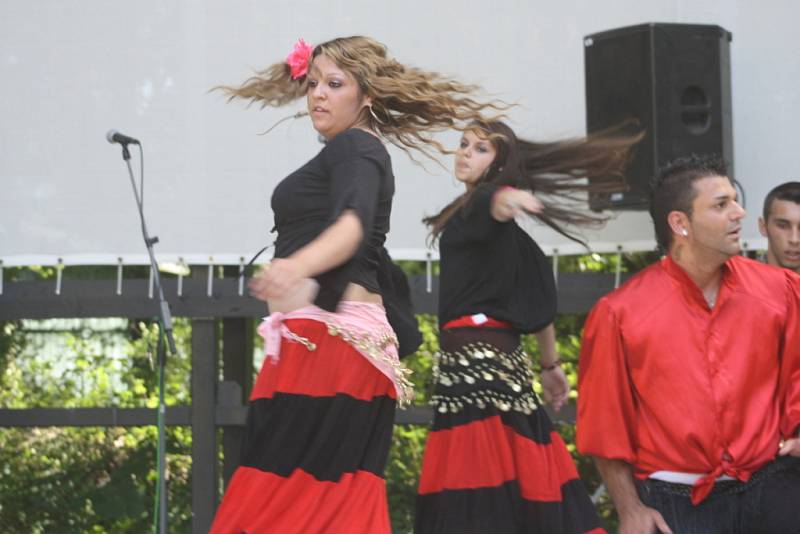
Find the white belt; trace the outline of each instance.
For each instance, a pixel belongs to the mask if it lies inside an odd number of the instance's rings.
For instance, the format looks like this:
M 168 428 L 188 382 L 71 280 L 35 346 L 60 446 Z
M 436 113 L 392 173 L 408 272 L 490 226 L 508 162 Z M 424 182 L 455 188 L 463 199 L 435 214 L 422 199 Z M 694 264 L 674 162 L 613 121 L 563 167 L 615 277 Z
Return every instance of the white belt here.
M 671 471 L 657 471 L 651 474 L 650 474 L 648 478 L 655 479 L 667 482 L 693 486 L 698 480 L 707 475 L 701 474 L 690 473 Z M 718 481 L 725 481 L 736 480 L 736 479 L 727 475 L 722 475 L 715 480 Z

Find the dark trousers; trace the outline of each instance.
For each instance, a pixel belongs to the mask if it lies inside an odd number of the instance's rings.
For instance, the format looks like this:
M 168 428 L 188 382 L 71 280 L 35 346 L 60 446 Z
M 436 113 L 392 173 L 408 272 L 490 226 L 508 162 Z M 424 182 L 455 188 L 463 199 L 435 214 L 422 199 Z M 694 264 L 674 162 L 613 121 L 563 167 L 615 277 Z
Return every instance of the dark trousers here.
M 690 503 L 690 487 L 651 479 L 636 482 L 640 498 L 644 504 L 660 512 L 674 534 L 800 534 L 800 458 L 778 458 L 753 474 L 750 481 L 744 483 L 736 481 L 718 482 L 711 494 L 697 506 Z

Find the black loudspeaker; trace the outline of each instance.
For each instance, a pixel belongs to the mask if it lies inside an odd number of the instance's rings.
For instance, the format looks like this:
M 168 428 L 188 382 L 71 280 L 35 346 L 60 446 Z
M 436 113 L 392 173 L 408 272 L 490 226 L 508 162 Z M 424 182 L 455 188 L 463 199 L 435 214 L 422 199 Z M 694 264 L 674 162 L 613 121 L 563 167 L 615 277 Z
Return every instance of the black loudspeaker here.
M 650 182 L 657 169 L 675 158 L 692 154 L 716 153 L 725 159 L 732 171 L 733 156 L 730 66 L 731 33 L 718 26 L 650 23 L 591 34 L 584 37 L 587 123 L 588 133 L 598 132 L 630 119 L 638 121 L 637 128 L 646 132 L 626 173 L 630 189 L 625 193 L 606 195 L 593 195 L 590 199 L 591 209 L 647 209 Z

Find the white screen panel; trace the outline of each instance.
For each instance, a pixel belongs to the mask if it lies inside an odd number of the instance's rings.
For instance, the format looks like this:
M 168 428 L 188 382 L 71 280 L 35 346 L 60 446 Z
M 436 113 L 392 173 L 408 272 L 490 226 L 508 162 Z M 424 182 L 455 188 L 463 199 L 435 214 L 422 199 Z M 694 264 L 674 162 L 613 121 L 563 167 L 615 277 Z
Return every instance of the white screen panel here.
M 129 180 L 117 146 L 110 146 L 103 137 L 111 127 L 142 140 L 145 147 L 145 202 L 150 231 L 161 239 L 156 251 L 161 261 L 237 262 L 271 241 L 270 192 L 278 181 L 321 148 L 307 118 L 283 123 L 267 136 L 256 136 L 280 118 L 302 108 L 302 101 L 281 109 L 248 109 L 207 90 L 216 84 L 241 82 L 254 70 L 284 57 L 299 36 L 313 43 L 339 35 L 366 34 L 380 39 L 401 62 L 444 72 L 482 85 L 494 95 L 520 105 L 509 114 L 519 135 L 542 139 L 583 134 L 585 119 L 582 37 L 593 32 L 651 21 L 719 24 L 733 33 L 732 64 L 736 177 L 745 185 L 749 206 L 745 237 L 750 247 L 763 246 L 755 225 L 762 198 L 773 185 L 797 177 L 793 163 L 800 69 L 792 38 L 799 9 L 790 0 L 766 2 L 696 0 L 692 1 L 550 2 L 413 1 L 398 3 L 351 2 L 175 1 L 144 0 L 133 4 L 87 0 L 29 2 L 20 0 L 0 3 L 0 258 L 4 265 L 67 263 L 142 263 L 146 261 Z M 396 258 L 422 259 L 426 256 L 425 230 L 419 222 L 459 192 L 452 177 L 434 164 L 414 165 L 400 150 L 392 149 L 398 188 L 388 245 Z M 652 228 L 645 213 L 623 213 L 602 231 L 586 234 L 595 250 L 637 250 L 653 248 Z M 568 253 L 581 250 L 550 230 L 534 226 L 535 236 L 545 249 Z M 441 139 L 453 146 L 457 136 L 447 133 Z

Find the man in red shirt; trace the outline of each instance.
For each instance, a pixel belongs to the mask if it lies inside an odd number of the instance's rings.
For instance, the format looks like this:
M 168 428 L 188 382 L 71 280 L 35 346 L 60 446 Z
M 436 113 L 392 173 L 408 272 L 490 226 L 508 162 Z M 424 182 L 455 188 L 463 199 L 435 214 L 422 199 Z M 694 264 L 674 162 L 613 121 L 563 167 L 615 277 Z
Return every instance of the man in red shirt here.
M 668 254 L 597 303 L 586 322 L 580 362 L 577 447 L 581 453 L 593 456 L 620 515 L 620 533 L 800 533 L 800 436 L 800 277 L 787 270 L 779 270 L 739 256 L 741 221 L 745 215 L 722 160 L 695 156 L 674 161 L 654 179 L 651 212 L 659 244 Z
M 800 182 L 786 182 L 776 187 L 770 191 L 764 201 L 763 216 L 759 220 L 760 233 L 768 239 L 767 263 L 792 270 L 800 274 Z

